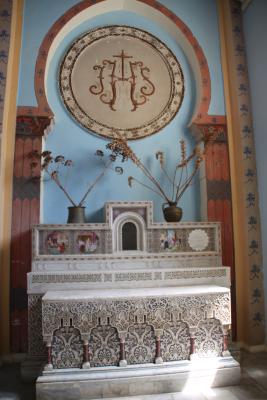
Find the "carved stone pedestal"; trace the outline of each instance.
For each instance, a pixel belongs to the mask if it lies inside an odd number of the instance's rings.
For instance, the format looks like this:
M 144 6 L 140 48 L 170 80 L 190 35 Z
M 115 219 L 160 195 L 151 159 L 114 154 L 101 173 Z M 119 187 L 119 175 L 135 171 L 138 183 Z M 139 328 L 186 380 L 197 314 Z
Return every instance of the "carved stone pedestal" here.
M 30 353 L 34 356 L 42 355 L 46 357 L 46 365 L 37 381 L 37 400 L 70 399 L 90 399 L 106 397 L 181 391 L 188 383 L 209 387 L 237 384 L 240 374 L 239 364 L 230 356 L 227 347 L 227 334 L 231 324 L 230 281 L 229 268 L 222 265 L 221 256 L 220 225 L 212 222 L 154 223 L 152 219 L 152 202 L 118 202 L 106 204 L 106 222 L 101 224 L 40 225 L 35 227 L 33 235 L 33 257 L 32 272 L 28 274 Z
M 108 369 L 102 368 L 92 368 L 90 372 L 82 370 L 65 371 L 61 372 L 57 370 L 53 372 L 45 373 L 37 380 L 36 386 L 37 400 L 67 400 L 96 399 L 100 398 L 177 392 L 193 386 L 204 388 L 238 384 L 240 377 L 240 369 L 239 365 L 232 357 L 220 358 L 215 359 L 204 360 L 194 362 L 190 361 L 170 362 L 163 365 L 150 364 L 145 366 L 141 365 L 128 366 L 124 368 L 109 367 Z

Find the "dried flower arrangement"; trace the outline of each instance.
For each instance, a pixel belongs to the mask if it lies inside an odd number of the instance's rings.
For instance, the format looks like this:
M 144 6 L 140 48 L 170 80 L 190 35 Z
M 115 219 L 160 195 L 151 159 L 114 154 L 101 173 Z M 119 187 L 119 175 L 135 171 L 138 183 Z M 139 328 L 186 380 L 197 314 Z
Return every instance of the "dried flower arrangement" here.
M 109 169 L 114 171 L 119 174 L 123 174 L 123 170 L 121 167 L 117 166 L 113 168 L 112 164 L 116 159 L 113 155 L 109 155 L 108 159 L 105 159 L 105 153 L 101 150 L 97 150 L 95 155 L 102 159 L 103 167 L 100 174 L 96 178 L 87 188 L 81 200 L 77 203 L 73 200 L 66 188 L 66 184 L 62 184 L 63 176 L 64 175 L 66 179 L 70 168 L 73 166 L 73 160 L 67 159 L 62 155 L 53 156 L 51 151 L 46 150 L 41 153 L 36 150 L 34 150 L 28 154 L 32 176 L 34 176 L 34 172 L 39 163 L 41 163 L 41 170 L 60 188 L 67 198 L 73 207 L 82 207 L 84 204 L 87 197 L 96 185 Z M 66 177 L 63 172 L 63 167 L 68 169 Z
M 132 176 L 128 176 L 128 183 L 131 188 L 134 181 L 157 194 L 170 205 L 176 205 L 186 190 L 192 183 L 193 179 L 200 167 L 205 155 L 205 144 L 214 137 L 215 132 L 211 132 L 200 140 L 200 141 L 192 150 L 191 154 L 187 155 L 186 143 L 184 139 L 180 139 L 180 158 L 175 167 L 173 175 L 170 176 L 165 167 L 165 154 L 161 151 L 156 152 L 155 156 L 166 179 L 170 184 L 171 189 L 167 193 L 161 184 L 152 174 L 143 162 L 138 158 L 125 139 L 121 138 L 116 138 L 106 146 L 111 152 L 114 158 L 120 157 L 123 163 L 129 159 L 143 172 L 145 176 L 153 185 L 149 185 L 139 180 Z M 190 163 L 194 163 L 192 168 L 188 168 Z M 201 143 L 204 144 L 201 149 Z

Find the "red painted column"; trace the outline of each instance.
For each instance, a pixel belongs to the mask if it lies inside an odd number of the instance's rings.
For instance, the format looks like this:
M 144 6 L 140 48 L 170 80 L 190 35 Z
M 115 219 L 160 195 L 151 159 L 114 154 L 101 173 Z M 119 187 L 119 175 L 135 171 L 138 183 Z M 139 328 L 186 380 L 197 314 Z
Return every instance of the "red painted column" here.
M 207 216 L 209 221 L 216 221 L 221 222 L 222 256 L 223 265 L 231 267 L 231 300 L 232 322 L 232 335 L 234 340 L 236 335 L 236 300 L 235 277 L 234 250 L 233 225 L 231 188 L 230 171 L 230 167 L 227 132 L 226 124 L 210 121 L 209 123 L 195 124 L 194 129 L 203 137 L 209 137 L 211 133 L 214 133 L 213 139 L 205 145 L 205 163 L 207 207 Z
M 194 354 L 195 352 L 195 337 L 190 337 L 190 356 Z
M 27 156 L 33 150 L 41 151 L 42 139 L 45 130 L 51 121 L 48 117 L 18 116 L 17 119 L 14 161 L 13 190 L 12 220 L 11 235 L 11 268 L 10 283 L 11 291 L 10 295 L 11 329 L 11 352 L 27 352 L 27 342 L 28 344 L 27 331 L 28 324 L 27 317 L 27 274 L 31 269 L 31 229 L 33 224 L 39 223 L 40 185 L 38 179 L 31 179 L 30 161 Z M 34 174 L 40 175 L 40 170 L 36 169 Z

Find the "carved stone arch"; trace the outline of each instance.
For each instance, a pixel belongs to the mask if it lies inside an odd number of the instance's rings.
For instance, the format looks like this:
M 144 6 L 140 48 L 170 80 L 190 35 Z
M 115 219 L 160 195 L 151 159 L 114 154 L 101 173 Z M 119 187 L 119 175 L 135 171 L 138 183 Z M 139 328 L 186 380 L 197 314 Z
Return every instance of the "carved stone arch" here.
M 123 228 L 126 223 L 131 223 L 135 225 L 136 231 L 136 236 L 137 234 L 136 241 L 137 247 L 135 251 L 147 251 L 147 242 L 146 227 L 144 219 L 138 214 L 134 212 L 126 212 L 121 214 L 115 219 L 113 227 L 113 251 L 115 252 L 128 251 L 132 250 L 123 250 Z

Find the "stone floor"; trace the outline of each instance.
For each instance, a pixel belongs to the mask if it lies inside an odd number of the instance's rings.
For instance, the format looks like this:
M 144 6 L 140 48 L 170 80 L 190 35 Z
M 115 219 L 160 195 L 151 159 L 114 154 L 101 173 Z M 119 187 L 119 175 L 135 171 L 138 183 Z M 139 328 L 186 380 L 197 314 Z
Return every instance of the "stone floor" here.
M 240 355 L 240 361 L 242 369 L 242 377 L 240 385 L 220 388 L 204 389 L 206 388 L 185 387 L 183 392 L 167 394 L 127 397 L 121 398 L 118 400 L 258 400 L 267 399 L 267 352 L 261 353 L 253 353 L 242 352 Z M 33 383 L 23 383 L 20 378 L 20 368 L 19 364 L 4 364 L 0 369 L 0 400 L 35 400 L 35 387 Z M 114 398 L 108 400 L 115 400 Z

